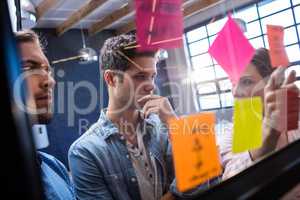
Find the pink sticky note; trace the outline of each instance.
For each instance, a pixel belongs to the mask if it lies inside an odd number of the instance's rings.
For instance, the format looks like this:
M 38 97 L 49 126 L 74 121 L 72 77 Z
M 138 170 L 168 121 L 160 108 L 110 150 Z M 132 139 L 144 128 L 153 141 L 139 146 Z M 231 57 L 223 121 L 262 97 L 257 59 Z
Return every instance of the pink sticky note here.
M 244 71 L 249 63 L 250 63 L 251 59 L 254 54 L 255 50 L 247 39 L 244 35 L 240 28 L 229 14 L 228 20 L 209 49 L 209 53 L 227 73 L 232 82 L 233 83 L 237 83 L 241 75 Z
M 183 43 L 182 39 L 183 31 L 182 1 L 180 0 L 135 0 L 136 10 L 136 19 L 137 35 L 138 43 L 140 46 L 139 50 L 150 50 L 162 48 L 166 49 L 173 48 L 181 47 Z
M 271 25 L 267 25 L 267 32 L 268 40 L 270 48 L 270 55 L 272 66 L 275 67 L 283 66 L 286 67 L 289 65 L 289 61 L 288 56 L 285 50 L 284 41 L 284 27 L 280 26 Z

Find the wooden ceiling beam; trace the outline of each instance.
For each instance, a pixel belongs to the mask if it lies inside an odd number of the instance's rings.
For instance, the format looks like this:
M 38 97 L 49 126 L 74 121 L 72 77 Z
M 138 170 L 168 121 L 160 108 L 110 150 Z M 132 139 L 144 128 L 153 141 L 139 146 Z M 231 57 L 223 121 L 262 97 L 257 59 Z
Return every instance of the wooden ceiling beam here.
M 42 16 L 43 16 L 52 8 L 60 1 L 58 0 L 45 0 L 43 1 L 37 5 L 36 10 L 36 17 L 38 21 Z
M 81 20 L 90 14 L 96 9 L 109 0 L 90 0 L 89 2 L 84 5 L 78 10 L 75 12 L 66 20 L 56 28 L 56 32 L 58 36 L 60 36 L 76 24 L 80 22 L 80 20 Z
M 224 0 L 198 0 L 198 1 L 189 6 L 185 8 L 183 12 L 184 16 L 185 17 L 189 17 L 189 16 L 201 11 L 202 11 L 209 8 L 210 7 Z
M 116 21 L 121 19 L 121 18 L 126 16 L 130 14 L 135 12 L 134 8 L 133 1 L 130 1 L 129 3 L 117 10 L 106 16 L 104 18 L 97 22 L 91 25 L 92 26 L 88 29 L 89 35 L 93 35 L 101 31 L 107 27 L 112 24 Z
M 198 0 L 193 3 L 189 4 L 189 5 L 184 7 L 183 15 L 186 17 L 190 16 L 196 13 L 204 10 L 214 5 L 223 1 L 224 0 Z M 127 33 L 135 29 L 135 22 L 133 21 L 130 22 L 120 27 L 116 32 L 118 34 L 122 34 Z
M 124 17 L 135 12 L 134 2 L 132 1 L 131 0 L 128 4 L 117 10 L 113 12 L 99 21 L 92 25 L 89 29 L 89 34 L 92 35 L 97 34 L 95 33 L 99 32 L 123 17 Z M 129 27 L 134 29 L 134 25 L 131 21 L 128 25 L 127 23 L 129 29 Z M 192 0 L 184 0 L 183 3 L 184 4 Z

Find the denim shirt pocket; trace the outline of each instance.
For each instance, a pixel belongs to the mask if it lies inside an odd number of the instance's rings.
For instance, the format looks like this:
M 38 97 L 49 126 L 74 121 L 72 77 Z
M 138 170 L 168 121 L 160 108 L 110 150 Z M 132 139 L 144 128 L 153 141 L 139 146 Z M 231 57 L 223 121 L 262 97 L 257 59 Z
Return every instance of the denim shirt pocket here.
M 108 184 L 108 188 L 112 191 L 113 191 L 114 195 L 117 195 L 121 193 L 121 194 L 124 192 L 122 192 L 124 185 L 124 181 L 122 173 L 114 173 L 116 174 L 111 174 L 104 176 L 104 178 L 107 184 Z

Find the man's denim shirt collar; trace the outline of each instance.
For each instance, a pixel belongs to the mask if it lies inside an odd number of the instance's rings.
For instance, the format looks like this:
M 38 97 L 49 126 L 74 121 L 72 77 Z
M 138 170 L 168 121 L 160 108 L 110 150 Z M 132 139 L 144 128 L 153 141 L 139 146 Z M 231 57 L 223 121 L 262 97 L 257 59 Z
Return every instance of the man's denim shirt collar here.
M 103 136 L 105 140 L 109 138 L 111 136 L 119 133 L 119 131 L 115 124 L 106 116 L 107 109 L 102 109 L 101 112 L 99 119 L 97 123 L 97 126 L 102 129 L 101 135 Z M 154 127 L 155 125 L 155 119 L 152 119 L 151 114 L 150 117 L 144 120 L 146 124 L 146 126 L 149 126 Z

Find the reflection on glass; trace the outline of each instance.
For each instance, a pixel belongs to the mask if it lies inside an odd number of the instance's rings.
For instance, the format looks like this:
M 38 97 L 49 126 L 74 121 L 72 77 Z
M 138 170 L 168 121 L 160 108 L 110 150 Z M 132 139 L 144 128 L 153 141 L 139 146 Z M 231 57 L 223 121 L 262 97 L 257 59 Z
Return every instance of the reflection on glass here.
M 194 69 L 205 67 L 213 65 L 212 60 L 209 54 L 207 53 L 197 56 L 191 58 L 192 64 Z
M 220 104 L 219 97 L 216 93 L 216 95 L 212 95 L 200 96 L 199 100 L 200 102 L 201 109 L 215 109 L 220 107 Z
M 299 64 L 300 58 L 299 38 L 300 36 L 300 19 L 300 0 L 267 0 L 262 3 L 258 3 L 259 7 L 259 11 L 261 19 L 258 19 L 258 14 L 256 8 L 257 3 L 239 11 L 233 13 L 234 17 L 244 19 L 247 23 L 247 32 L 244 33 L 254 48 L 269 47 L 266 31 L 266 24 L 279 25 L 285 27 L 284 38 L 284 43 L 290 61 L 295 64 Z M 203 35 L 199 36 L 195 44 L 188 44 L 191 49 L 192 55 L 198 55 L 196 56 L 190 57 L 194 66 L 195 71 L 193 71 L 191 77 L 194 81 L 197 93 L 197 97 L 196 101 L 202 110 L 213 109 L 220 113 L 222 107 L 232 107 L 234 101 L 232 93 L 232 85 L 225 71 L 219 66 L 217 62 L 206 53 L 209 47 L 202 37 L 208 38 L 210 46 L 214 41 L 227 19 L 227 17 L 222 19 L 207 25 L 208 36 L 204 36 L 204 28 L 203 31 Z M 254 75 L 247 79 L 243 83 L 245 87 L 241 89 L 243 97 L 251 93 L 246 89 L 253 87 L 257 84 L 254 72 Z M 300 65 L 294 65 L 286 70 L 286 73 L 294 69 L 298 78 L 300 77 Z M 234 166 L 233 175 L 247 168 L 246 163 L 244 167 L 237 159 L 236 164 L 243 169 L 235 171 Z M 218 120 L 228 120 L 232 116 L 223 116 L 217 115 Z M 294 22 L 293 11 L 291 7 L 291 1 L 294 5 L 298 4 L 294 11 L 295 16 L 295 20 Z M 300 88 L 300 80 L 294 83 Z M 231 178 L 232 172 L 226 174 Z M 237 98 L 242 94 L 235 94 Z M 228 130 L 229 134 L 233 134 L 231 130 Z M 254 95 L 262 95 L 259 92 Z M 299 35 L 297 37 L 297 27 Z M 245 157 L 241 157 L 242 161 Z M 201 44 L 201 38 L 203 43 Z
M 265 16 L 273 13 L 287 8 L 290 7 L 290 1 L 288 0 L 275 0 L 271 1 L 266 1 L 259 4 L 259 13 L 261 17 L 263 17 Z
M 208 40 L 206 39 L 202 39 L 202 40 L 195 42 L 191 44 L 190 44 L 189 48 L 190 46 L 190 54 L 191 56 L 195 56 L 195 55 L 207 52 L 207 51 L 209 47 Z
M 207 35 L 206 31 L 205 26 L 198 28 L 189 32 L 185 35 L 187 35 L 187 41 L 190 43 L 201 39 L 207 37 Z
M 242 10 L 235 13 L 234 12 L 234 17 L 236 18 L 240 18 L 244 20 L 244 21 L 248 23 L 249 22 L 257 19 L 258 18 L 257 9 L 256 5 L 254 5 L 250 7 Z
M 216 92 L 216 85 L 213 81 L 212 83 L 201 83 L 197 85 L 197 90 L 199 94 L 203 94 L 214 93 Z
M 292 11 L 293 10 L 289 9 L 288 10 L 278 13 L 262 19 L 261 21 L 262 25 L 263 33 L 266 33 L 266 26 L 267 24 L 274 25 L 279 25 L 285 27 L 287 27 L 293 25 L 294 23 Z

